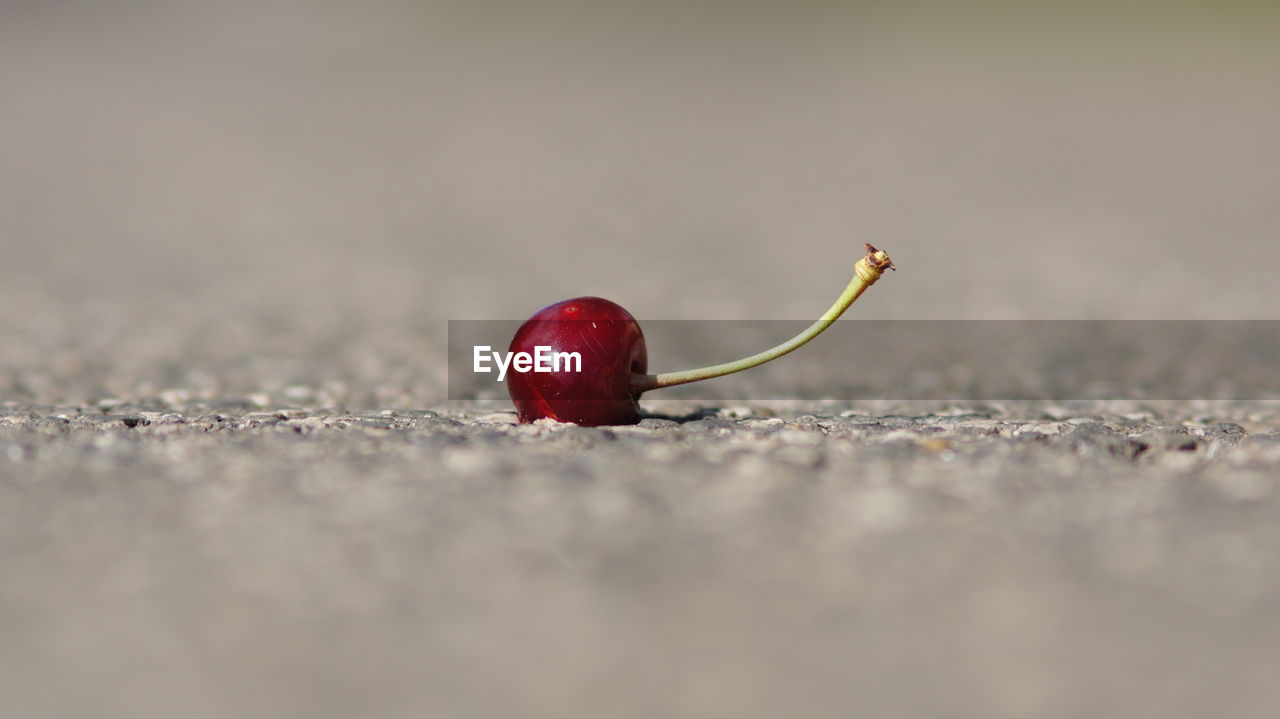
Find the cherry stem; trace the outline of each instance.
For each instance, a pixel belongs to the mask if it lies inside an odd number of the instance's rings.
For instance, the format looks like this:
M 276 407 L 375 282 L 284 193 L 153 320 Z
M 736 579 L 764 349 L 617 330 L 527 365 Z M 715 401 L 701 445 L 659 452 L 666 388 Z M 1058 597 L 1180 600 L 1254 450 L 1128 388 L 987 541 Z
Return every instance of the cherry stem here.
M 697 369 L 653 375 L 634 375 L 631 380 L 631 389 L 636 395 L 650 390 L 674 386 L 727 375 L 755 367 L 785 355 L 801 347 L 823 332 L 834 322 L 871 286 L 881 277 L 886 269 L 896 269 L 886 253 L 866 244 L 866 256 L 856 261 L 853 278 L 833 305 L 813 324 L 795 337 L 766 351 L 735 361 Z

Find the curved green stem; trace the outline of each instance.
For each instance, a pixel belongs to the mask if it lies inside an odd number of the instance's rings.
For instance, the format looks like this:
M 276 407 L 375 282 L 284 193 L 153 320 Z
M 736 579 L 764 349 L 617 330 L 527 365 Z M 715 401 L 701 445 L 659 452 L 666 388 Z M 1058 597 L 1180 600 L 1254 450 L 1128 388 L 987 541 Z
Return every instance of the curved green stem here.
M 769 350 L 735 361 L 697 369 L 653 375 L 637 375 L 632 377 L 631 388 L 636 395 L 650 390 L 674 386 L 731 374 L 755 367 L 787 354 L 801 347 L 821 333 L 842 315 L 853 302 L 882 276 L 886 269 L 893 269 L 893 264 L 887 254 L 867 244 L 867 255 L 856 262 L 854 276 L 834 304 L 816 321 L 804 331 L 791 339 Z

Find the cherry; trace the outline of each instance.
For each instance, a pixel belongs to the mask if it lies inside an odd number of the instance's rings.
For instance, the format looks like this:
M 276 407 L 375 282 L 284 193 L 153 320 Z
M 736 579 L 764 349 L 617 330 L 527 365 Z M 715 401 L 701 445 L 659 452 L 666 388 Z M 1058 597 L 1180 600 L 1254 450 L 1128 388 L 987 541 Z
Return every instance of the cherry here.
M 588 426 L 611 424 L 633 424 L 639 420 L 638 394 L 631 390 L 631 377 L 645 375 L 647 368 L 647 348 L 639 324 L 627 310 L 608 300 L 596 297 L 580 297 L 553 304 L 538 311 L 518 329 L 509 347 L 510 353 L 523 352 L 533 356 L 541 346 L 552 352 L 579 353 L 580 363 L 558 365 L 561 371 L 541 372 L 510 372 L 507 377 L 508 390 L 524 423 L 546 418 Z
M 565 361 L 545 362 L 541 371 L 511 371 L 507 376 L 508 389 L 522 422 L 527 423 L 546 418 L 588 426 L 636 423 L 639 419 L 638 397 L 646 391 L 722 376 L 754 367 L 796 350 L 825 330 L 868 288 L 878 280 L 886 269 L 895 269 L 887 254 L 867 244 L 866 255 L 855 264 L 854 277 L 834 304 L 803 333 L 769 350 L 733 362 L 692 370 L 654 375 L 647 374 L 647 353 L 643 333 L 632 315 L 616 303 L 597 297 L 582 297 L 566 300 L 541 309 L 519 327 L 510 345 L 509 352 L 548 356 L 561 355 Z M 580 360 L 575 364 L 569 357 L 575 352 Z

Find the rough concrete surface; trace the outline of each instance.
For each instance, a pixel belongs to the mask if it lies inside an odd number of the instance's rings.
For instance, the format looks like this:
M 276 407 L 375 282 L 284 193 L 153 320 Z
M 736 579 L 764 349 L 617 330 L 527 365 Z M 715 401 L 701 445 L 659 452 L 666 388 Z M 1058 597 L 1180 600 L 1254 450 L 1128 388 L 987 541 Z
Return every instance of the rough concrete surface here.
M 1128 712 L 1151 716 L 1264 715 L 1275 700 L 1277 578 L 1280 574 L 1280 408 L 1226 410 L 1216 415 L 993 410 L 962 414 L 712 412 L 683 421 L 649 418 L 636 427 L 587 429 L 555 424 L 519 426 L 510 413 L 283 410 L 232 405 L 7 408 L 0 418 L 4 479 L 0 494 L 6 701 L 51 715 L 494 716 L 838 716 L 854 711 L 877 715 L 1017 716 Z
M 0 715 L 20 717 L 1273 717 L 1280 705 L 1280 403 L 1199 401 L 907 402 L 878 397 L 847 401 L 644 402 L 651 415 L 634 428 L 516 424 L 508 403 L 446 400 L 445 321 L 517 318 L 564 297 L 599 293 L 653 319 L 804 319 L 827 305 L 868 239 L 889 251 L 900 268 L 855 305 L 854 316 L 896 319 L 1277 319 L 1276 267 L 1280 265 L 1280 79 L 1271 16 L 1130 18 L 965 18 L 813 4 L 814 16 L 679 15 L 668 5 L 620 18 L 571 3 L 539 13 L 469 11 L 465 4 L 135 3 L 131 9 L 15 2 L 0 11 L 0 513 Z

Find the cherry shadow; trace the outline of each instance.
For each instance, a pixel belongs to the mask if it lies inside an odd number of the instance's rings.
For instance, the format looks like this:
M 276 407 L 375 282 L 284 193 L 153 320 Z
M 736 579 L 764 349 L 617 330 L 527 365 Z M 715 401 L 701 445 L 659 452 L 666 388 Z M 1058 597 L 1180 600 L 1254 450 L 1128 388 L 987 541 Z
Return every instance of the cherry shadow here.
M 640 415 L 640 419 L 659 419 L 673 421 L 681 424 L 716 417 L 720 414 L 721 408 L 715 407 L 705 407 L 697 410 L 691 413 L 681 414 L 669 414 L 657 412 L 641 411 Z

